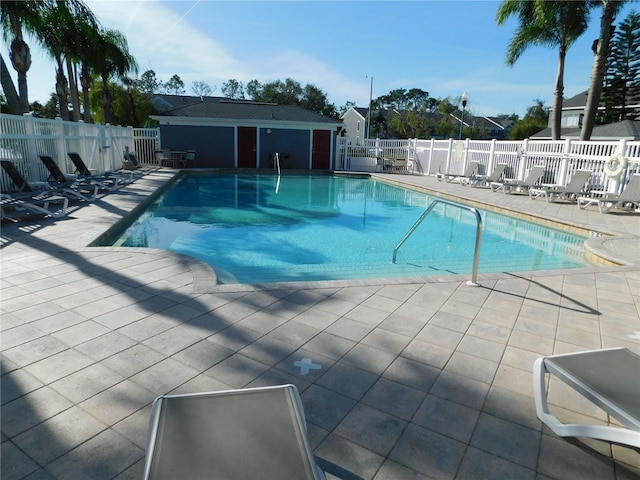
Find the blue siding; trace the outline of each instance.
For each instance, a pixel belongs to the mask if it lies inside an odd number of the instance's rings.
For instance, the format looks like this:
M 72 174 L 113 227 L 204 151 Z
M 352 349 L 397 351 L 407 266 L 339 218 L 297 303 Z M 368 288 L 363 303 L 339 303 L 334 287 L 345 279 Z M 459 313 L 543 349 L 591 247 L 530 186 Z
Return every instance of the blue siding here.
M 162 148 L 181 151 L 196 150 L 196 167 L 211 168 L 234 168 L 235 146 L 234 127 L 185 126 L 172 125 L 160 125 Z

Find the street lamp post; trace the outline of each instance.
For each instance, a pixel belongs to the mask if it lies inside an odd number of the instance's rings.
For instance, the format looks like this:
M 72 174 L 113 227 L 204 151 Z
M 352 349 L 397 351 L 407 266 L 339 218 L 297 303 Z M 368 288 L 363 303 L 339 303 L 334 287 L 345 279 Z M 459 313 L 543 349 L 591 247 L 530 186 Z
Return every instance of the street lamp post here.
M 465 110 L 467 104 L 468 98 L 467 92 L 463 92 L 461 96 L 462 109 L 462 113 L 460 126 L 459 139 L 462 140 L 464 122 L 464 118 Z
M 373 76 L 371 76 L 370 79 L 370 93 L 368 109 L 367 114 L 367 126 L 366 139 L 370 138 L 371 122 L 371 112 L 372 98 L 373 80 Z

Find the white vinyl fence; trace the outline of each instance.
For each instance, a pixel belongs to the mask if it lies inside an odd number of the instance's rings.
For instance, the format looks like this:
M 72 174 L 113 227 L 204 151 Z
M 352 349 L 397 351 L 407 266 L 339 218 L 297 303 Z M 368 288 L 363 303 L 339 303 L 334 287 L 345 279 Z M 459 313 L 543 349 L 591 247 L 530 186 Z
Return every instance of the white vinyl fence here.
M 633 173 L 640 173 L 640 141 L 615 140 L 609 141 L 582 141 L 570 139 L 557 141 L 537 140 L 509 141 L 487 140 L 421 140 L 417 139 L 401 140 L 388 140 L 339 137 L 335 169 L 348 171 L 381 172 L 390 159 L 408 159 L 409 167 L 401 172 L 417 175 L 433 175 L 440 174 L 461 175 L 472 160 L 479 162 L 479 174 L 490 174 L 498 163 L 507 163 L 507 178 L 524 179 L 531 166 L 545 165 L 545 173 L 540 183 L 566 185 L 575 170 L 582 169 L 593 171 L 588 187 L 592 189 L 618 193 Z M 611 178 L 605 174 L 604 165 L 615 154 L 622 154 L 627 160 L 626 171 L 618 177 Z
M 35 118 L 28 115 L 20 116 L 0 114 L 0 160 L 10 160 L 28 181 L 46 181 L 50 174 L 39 159 L 39 155 L 50 155 L 58 164 L 63 173 L 73 173 L 75 168 L 66 155 L 70 152 L 78 152 L 89 168 L 99 173 L 120 169 L 122 165 L 123 154 L 126 147 L 135 152 L 139 161 L 143 164 L 155 164 L 155 150 L 160 148 L 159 130 L 155 128 L 137 128 L 94 124 Z M 11 183 L 3 171 L 1 186 L 3 191 L 11 190 Z

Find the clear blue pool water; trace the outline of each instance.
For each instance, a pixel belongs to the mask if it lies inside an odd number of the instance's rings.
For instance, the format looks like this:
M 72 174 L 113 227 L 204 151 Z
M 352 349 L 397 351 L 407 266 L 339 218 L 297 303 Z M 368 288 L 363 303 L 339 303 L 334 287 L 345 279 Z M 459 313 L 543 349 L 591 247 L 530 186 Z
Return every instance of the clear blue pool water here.
M 416 276 L 470 273 L 472 268 L 476 228 L 475 218 L 470 211 L 439 203 L 398 252 L 396 264 L 392 263 L 393 249 L 433 199 L 424 193 L 398 187 L 366 177 L 340 176 L 264 175 L 220 174 L 218 175 L 184 175 L 122 234 L 111 245 L 159 248 L 190 255 L 214 266 L 222 283 L 252 283 Z M 522 271 L 582 267 L 586 265 L 582 246 L 585 238 L 487 211 L 481 211 L 484 227 L 479 268 L 479 272 Z

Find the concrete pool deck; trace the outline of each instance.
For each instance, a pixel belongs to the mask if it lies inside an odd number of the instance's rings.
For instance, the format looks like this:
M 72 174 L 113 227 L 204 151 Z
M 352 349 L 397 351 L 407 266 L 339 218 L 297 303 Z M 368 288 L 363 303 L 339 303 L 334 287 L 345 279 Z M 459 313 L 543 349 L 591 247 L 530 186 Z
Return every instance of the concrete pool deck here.
M 640 477 L 640 453 L 633 449 L 592 440 L 574 442 L 558 438 L 537 419 L 533 402 L 532 363 L 541 355 L 618 346 L 640 352 L 640 213 L 600 214 L 594 206 L 583 211 L 574 206 L 441 182 L 431 177 L 378 175 L 469 200 L 617 236 L 592 238 L 592 249 L 629 264 L 625 266 L 553 271 L 480 274 L 478 287 L 466 286 L 466 277 L 291 284 L 260 288 L 209 285 L 213 272 L 195 260 L 163 251 L 116 248 L 87 248 L 88 244 L 131 211 L 171 177 L 172 171 L 158 170 L 59 219 L 32 219 L 2 226 L 0 258 L 1 276 L 2 418 L 1 479 L 125 479 L 142 477 L 150 404 L 160 394 L 292 383 L 300 390 L 313 449 L 328 479 L 438 479 L 442 478 L 587 479 L 628 479 Z M 551 381 L 550 400 L 559 416 L 567 420 L 607 422 L 606 415 L 561 383 Z M 315 365 L 307 373 L 295 365 L 305 358 Z

